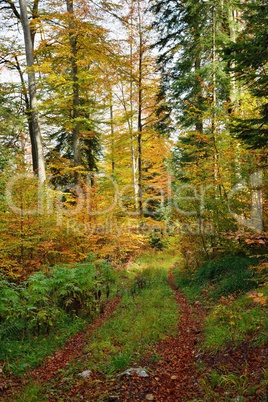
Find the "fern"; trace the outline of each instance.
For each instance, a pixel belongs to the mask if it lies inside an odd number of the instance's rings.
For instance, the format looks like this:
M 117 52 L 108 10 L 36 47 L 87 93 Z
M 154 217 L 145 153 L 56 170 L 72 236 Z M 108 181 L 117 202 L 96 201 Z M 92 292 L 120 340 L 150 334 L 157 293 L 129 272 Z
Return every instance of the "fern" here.
M 5 279 L 0 280 L 0 322 L 8 323 L 10 330 L 16 328 L 17 322 L 23 323 L 17 327 L 17 337 L 18 339 L 25 335 L 25 327 L 28 333 L 38 334 L 42 332 L 48 332 L 51 327 L 56 327 L 61 316 L 63 320 L 65 315 L 73 316 L 74 314 L 78 316 L 93 316 L 103 308 L 103 303 L 105 296 L 108 297 L 110 289 L 110 285 L 116 281 L 112 267 L 104 261 L 99 261 L 94 264 L 90 261 L 71 267 L 55 267 L 47 273 L 41 272 L 37 272 L 21 285 L 10 283 Z

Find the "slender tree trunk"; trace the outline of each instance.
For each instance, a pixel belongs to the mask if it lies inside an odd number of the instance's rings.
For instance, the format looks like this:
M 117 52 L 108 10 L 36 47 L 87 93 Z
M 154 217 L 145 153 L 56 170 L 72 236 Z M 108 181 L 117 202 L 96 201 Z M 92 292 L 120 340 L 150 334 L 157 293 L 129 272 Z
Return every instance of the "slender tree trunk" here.
M 130 146 L 132 166 L 132 184 L 133 188 L 135 205 L 136 211 L 138 211 L 138 194 L 137 171 L 137 167 L 135 143 L 135 139 L 133 133 L 133 81 L 132 74 L 131 72 L 130 90 L 130 117 L 126 102 L 123 87 L 122 90 L 122 101 L 123 107 L 127 116 L 127 121 L 128 129 L 130 137 Z M 133 62 L 131 57 L 131 59 L 131 70 L 132 72 L 132 64 Z
M 143 128 L 142 121 L 142 112 L 143 92 L 142 88 L 143 70 L 143 35 L 142 31 L 141 22 L 140 5 L 138 0 L 138 4 L 139 8 L 138 10 L 139 14 L 139 59 L 138 82 L 138 134 L 137 138 L 138 152 L 138 187 L 139 203 L 138 201 L 139 209 L 139 214 L 141 218 L 143 215 L 143 201 L 142 178 L 142 132 Z
M 111 153 L 112 159 L 111 163 L 112 167 L 112 173 L 114 176 L 115 172 L 115 147 L 114 128 L 114 120 L 113 103 L 113 99 L 112 88 L 109 94 L 109 99 L 110 107 L 109 105 L 110 111 L 110 119 L 111 137 Z
M 17 56 L 15 56 L 16 66 L 18 72 L 20 77 L 22 88 L 22 92 L 24 99 L 24 100 L 26 107 L 26 115 L 28 123 L 28 127 L 30 136 L 31 144 L 33 144 L 34 144 L 34 135 L 32 121 L 31 116 L 31 112 L 30 101 L 28 96 L 27 85 L 25 82 L 22 70 L 21 69 Z M 32 146 L 32 157 L 33 169 L 34 171 L 38 171 L 38 164 L 37 153 L 33 151 L 33 145 Z
M 67 10 L 69 14 L 69 41 L 71 49 L 71 65 L 73 88 L 73 100 L 72 105 L 73 109 L 72 111 L 73 127 L 72 131 L 73 143 L 74 161 L 74 165 L 77 166 L 81 165 L 81 153 L 80 134 L 80 130 L 79 123 L 76 121 L 79 116 L 79 85 L 78 78 L 77 55 L 77 36 L 75 32 L 74 11 L 73 0 L 66 0 Z
M 134 94 L 133 87 L 133 72 L 134 74 L 133 67 L 133 38 L 134 34 L 133 21 L 133 15 L 134 11 L 133 4 L 132 0 L 131 6 L 130 29 L 130 119 L 128 119 L 129 124 L 130 140 L 131 151 L 132 165 L 132 176 L 133 188 L 135 203 L 135 207 L 138 212 L 139 210 L 139 189 L 137 177 L 137 165 L 135 152 L 135 148 L 133 134 L 133 92 Z
M 235 74 L 232 70 L 235 66 L 235 62 L 231 62 L 229 67 L 231 68 L 230 75 L 230 97 L 231 107 L 229 111 L 231 114 L 234 105 L 237 99 L 237 86 Z M 229 5 L 227 10 L 228 16 L 229 33 L 231 42 L 235 43 L 237 34 L 236 30 L 235 21 L 235 9 L 234 11 L 232 5 Z
M 29 103 L 26 103 L 29 128 L 32 149 L 32 153 L 33 169 L 38 176 L 40 183 L 43 183 L 46 179 L 45 165 L 42 141 L 40 127 L 38 119 L 36 85 L 34 67 L 34 55 L 33 44 L 27 9 L 27 2 L 24 0 L 19 0 L 21 21 L 23 29 L 26 57 L 28 77 L 28 83 Z
M 199 117 L 195 125 L 196 129 L 199 133 L 203 133 L 203 116 L 201 115 L 200 119 Z M 197 71 L 199 75 L 199 70 L 201 66 L 201 61 L 199 56 L 197 56 L 195 60 L 195 68 L 194 66 L 196 73 Z M 198 104 L 202 105 L 203 100 L 202 99 L 202 93 L 201 88 L 198 95 L 197 94 L 198 100 Z
M 212 107 L 211 126 L 211 130 L 214 148 L 214 178 L 216 184 L 218 180 L 218 161 L 219 155 L 217 147 L 216 128 L 216 105 L 217 101 L 216 86 L 216 50 L 216 11 L 215 2 L 214 0 L 212 7 L 212 78 L 213 82 L 212 97 Z

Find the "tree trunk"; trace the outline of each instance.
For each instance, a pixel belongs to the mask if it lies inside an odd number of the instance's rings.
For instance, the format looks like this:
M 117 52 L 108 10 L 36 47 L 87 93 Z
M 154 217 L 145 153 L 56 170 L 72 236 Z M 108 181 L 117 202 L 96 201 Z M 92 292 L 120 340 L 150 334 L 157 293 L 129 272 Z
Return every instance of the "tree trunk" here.
M 230 98 L 231 106 L 229 110 L 230 114 L 232 112 L 236 101 L 238 96 L 237 92 L 237 86 L 235 74 L 233 70 L 235 67 L 235 62 L 233 61 L 229 64 L 230 70 L 231 68 L 230 75 Z M 229 5 L 227 10 L 228 16 L 229 33 L 231 42 L 236 43 L 236 37 L 237 35 L 235 21 L 235 11 L 232 6 L 233 5 Z
M 139 209 L 139 214 L 141 218 L 143 215 L 143 201 L 142 178 L 142 132 L 143 128 L 142 121 L 142 111 L 143 93 L 142 89 L 143 69 L 143 36 L 141 24 L 140 5 L 138 1 L 139 11 L 138 9 L 139 15 L 139 59 L 138 82 L 138 134 L 137 138 L 138 148 L 138 185 L 139 203 L 138 201 Z
M 203 133 L 203 116 L 201 115 L 197 120 L 195 124 L 196 131 L 200 133 Z M 201 65 L 201 60 L 200 55 L 197 55 L 195 60 L 194 67 L 197 74 L 199 74 L 199 72 Z M 197 95 L 198 104 L 202 105 L 203 101 L 202 92 L 201 86 L 198 94 Z
M 45 165 L 41 134 L 38 118 L 37 104 L 36 87 L 34 67 L 34 63 L 33 46 L 32 37 L 28 17 L 27 6 L 27 2 L 24 0 L 19 0 L 20 10 L 21 16 L 21 21 L 23 29 L 26 57 L 28 77 L 29 106 L 26 103 L 27 111 L 27 115 L 32 149 L 32 153 L 33 169 L 38 176 L 40 183 L 43 183 L 46 179 Z
M 115 175 L 115 144 L 114 125 L 114 119 L 113 106 L 113 102 L 112 89 L 109 95 L 110 95 L 110 107 L 109 105 L 110 111 L 110 120 L 111 138 L 111 159 L 112 174 Z
M 135 204 L 136 211 L 139 211 L 139 189 L 137 175 L 137 166 L 138 164 L 136 160 L 135 149 L 134 139 L 133 132 L 133 115 L 134 117 L 133 98 L 134 90 L 133 86 L 134 82 L 133 83 L 134 69 L 133 51 L 134 29 L 133 19 L 134 11 L 134 4 L 132 0 L 131 4 L 130 21 L 130 119 L 128 119 L 129 130 L 130 134 L 131 151 L 132 165 L 132 179 Z
M 67 10 L 69 14 L 69 41 L 71 49 L 71 65 L 73 88 L 73 109 L 72 113 L 73 125 L 72 133 L 73 141 L 74 163 L 75 166 L 81 166 L 81 154 L 80 133 L 80 129 L 79 124 L 76 120 L 79 116 L 79 87 L 78 78 L 77 55 L 77 37 L 75 31 L 74 17 L 74 13 L 73 0 L 66 0 Z

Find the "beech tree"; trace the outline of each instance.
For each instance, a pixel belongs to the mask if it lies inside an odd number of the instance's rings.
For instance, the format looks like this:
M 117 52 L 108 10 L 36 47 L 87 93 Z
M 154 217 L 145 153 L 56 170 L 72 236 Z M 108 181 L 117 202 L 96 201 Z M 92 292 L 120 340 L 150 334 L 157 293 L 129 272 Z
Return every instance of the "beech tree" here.
M 54 123 L 50 130 L 50 137 L 54 140 L 56 145 L 49 153 L 52 164 L 55 151 L 64 158 L 71 160 L 76 171 L 93 171 L 97 169 L 97 161 L 100 150 L 100 134 L 105 110 L 103 85 L 102 80 L 104 76 L 103 72 L 109 65 L 109 54 L 112 58 L 112 48 L 107 38 L 106 31 L 101 25 L 95 13 L 96 9 L 92 9 L 81 1 L 75 2 L 69 1 L 62 5 L 55 5 L 52 1 L 45 16 L 46 28 L 38 49 L 39 69 L 42 75 L 43 90 L 45 95 L 42 105 L 42 111 L 43 119 L 48 123 L 52 119 Z
M 156 58 L 151 49 L 152 39 L 152 32 L 150 24 L 151 15 L 148 11 L 148 1 L 128 1 L 119 16 L 121 28 L 121 34 L 117 39 L 118 53 L 122 56 L 118 64 L 112 68 L 113 74 L 108 82 L 110 86 L 109 97 L 112 102 L 112 112 L 107 140 L 104 144 L 109 147 L 107 154 L 112 161 L 111 165 L 113 174 L 119 181 L 121 185 L 128 183 L 128 201 L 124 200 L 132 212 L 142 217 L 146 212 L 146 199 L 152 195 L 146 192 L 151 183 L 151 191 L 157 180 L 157 165 L 159 168 L 159 178 L 162 174 L 166 148 L 164 136 L 161 140 L 155 128 L 159 121 L 159 117 L 156 112 L 157 96 L 159 84 L 159 78 L 156 72 Z M 161 144 L 163 153 L 161 158 L 157 151 L 151 152 L 155 144 Z M 155 174 L 149 174 L 153 169 Z
M 43 148 L 41 135 L 41 131 L 38 119 L 37 98 L 34 66 L 34 31 L 31 31 L 28 17 L 27 2 L 24 0 L 19 0 L 21 21 L 23 29 L 27 66 L 28 83 L 29 103 L 27 112 L 32 149 L 33 166 L 34 172 L 38 174 L 39 180 L 42 184 L 46 179 L 45 164 Z M 37 12 L 39 1 L 35 0 L 34 7 L 35 12 Z
M 77 46 L 78 46 L 77 39 L 77 33 L 75 25 L 74 7 L 73 0 L 66 0 L 66 4 L 69 15 L 68 30 L 69 28 L 69 39 L 71 51 L 71 72 L 73 84 L 72 107 L 72 117 L 74 121 L 74 126 L 72 130 L 73 144 L 74 161 L 74 165 L 77 166 L 81 165 L 82 158 L 81 157 L 81 149 L 79 127 L 79 122 L 76 120 L 79 116 L 79 89 L 78 76 L 77 55 L 78 51 Z
M 34 21 L 38 16 L 38 12 L 39 0 L 35 0 L 32 5 L 31 12 L 32 21 L 30 23 L 29 16 L 28 3 L 24 0 L 20 0 L 18 6 L 12 1 L 2 0 L 0 4 L 3 10 L 12 14 L 14 18 L 20 21 L 22 26 L 26 58 L 27 74 L 27 84 L 24 80 L 23 71 L 18 58 L 16 56 L 12 63 L 15 67 L 20 75 L 25 103 L 25 107 L 30 137 L 33 169 L 38 176 L 40 182 L 43 183 L 46 178 L 45 163 L 41 132 L 38 116 L 37 95 L 35 72 L 34 47 L 35 39 L 35 30 Z M 10 58 L 7 62 L 10 64 Z

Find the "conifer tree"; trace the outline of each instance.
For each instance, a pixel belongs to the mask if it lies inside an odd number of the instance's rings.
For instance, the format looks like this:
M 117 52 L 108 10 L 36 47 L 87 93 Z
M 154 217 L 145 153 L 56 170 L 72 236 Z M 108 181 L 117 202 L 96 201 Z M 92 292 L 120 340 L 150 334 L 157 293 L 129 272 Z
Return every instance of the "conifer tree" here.
M 268 22 L 268 6 L 266 1 L 262 0 L 255 0 L 255 1 L 243 3 L 241 18 L 243 22 L 243 28 L 240 32 L 236 43 L 231 43 L 225 47 L 225 57 L 229 64 L 229 70 L 234 73 L 239 81 L 242 88 L 240 100 L 240 107 L 244 102 L 243 98 L 246 90 L 249 90 L 256 103 L 256 107 L 251 118 L 243 116 L 239 118 L 239 108 L 237 108 L 236 116 L 238 119 L 234 121 L 233 133 L 243 140 L 252 148 L 265 148 L 268 143 L 268 105 L 267 101 L 268 91 L 268 52 L 267 48 L 268 36 L 268 32 L 267 28 Z

